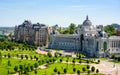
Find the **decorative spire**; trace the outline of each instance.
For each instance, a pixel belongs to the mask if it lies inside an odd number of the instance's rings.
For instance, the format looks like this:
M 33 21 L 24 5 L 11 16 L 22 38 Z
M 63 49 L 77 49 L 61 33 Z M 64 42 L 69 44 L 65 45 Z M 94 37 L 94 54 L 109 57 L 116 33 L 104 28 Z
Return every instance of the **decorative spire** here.
M 86 17 L 86 20 L 88 20 L 88 14 Z

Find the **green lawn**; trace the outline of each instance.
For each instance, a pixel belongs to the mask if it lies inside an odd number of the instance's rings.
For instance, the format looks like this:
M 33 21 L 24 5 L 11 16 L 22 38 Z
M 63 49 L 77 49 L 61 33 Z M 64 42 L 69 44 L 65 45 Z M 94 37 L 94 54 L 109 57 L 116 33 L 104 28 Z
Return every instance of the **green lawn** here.
M 107 58 L 98 58 L 101 60 L 107 60 Z
M 8 51 L 5 50 L 1 51 L 1 52 L 4 57 L 4 55 L 8 55 L 9 52 L 11 56 L 12 57 L 16 57 L 17 53 L 19 55 L 19 59 L 21 54 L 24 55 L 28 55 L 28 59 L 30 56 L 34 57 L 35 56 L 41 59 L 41 60 L 47 58 L 49 58 L 45 55 L 39 54 L 34 51 L 24 50 L 18 50 Z
M 115 60 L 109 60 L 109 62 L 112 62 L 120 64 L 120 62 Z
M 25 65 L 25 64 L 28 65 L 32 65 L 36 62 L 38 61 L 29 60 L 25 60 L 15 59 L 8 58 L 4 58 L 3 57 L 2 62 L 0 66 L 0 75 L 7 75 L 8 71 L 8 69 L 10 73 L 14 73 L 15 71 L 14 70 L 14 66 Z M 8 66 L 8 61 L 10 61 L 11 65 L 12 66 Z
M 62 60 L 62 61 L 66 62 L 67 59 L 69 61 L 67 62 L 72 62 L 74 58 L 72 57 L 60 57 L 56 60 L 59 61 L 61 58 Z M 96 60 L 95 62 L 93 58 L 89 59 L 81 58 L 81 62 L 84 63 L 86 63 L 88 59 L 89 61 L 90 59 L 89 63 L 93 63 L 92 64 L 97 62 Z M 75 62 L 79 63 L 80 59 L 79 58 L 75 58 Z
M 50 59 L 48 56 L 44 55 L 38 54 L 34 51 L 22 50 L 16 50 L 8 51 L 5 50 L 1 51 L 3 58 L 2 59 L 2 63 L 0 65 L 0 75 L 7 75 L 8 73 L 8 69 L 10 74 L 13 73 L 15 73 L 14 68 L 16 66 L 20 67 L 18 66 L 21 65 L 34 65 L 32 64 L 37 63 L 39 62 L 35 60 L 34 61 L 34 56 L 38 57 L 38 60 L 45 60 L 43 63 L 43 64 L 47 62 L 45 61 Z M 24 55 L 24 54 L 28 55 L 28 61 L 25 57 L 25 55 L 24 57 L 21 61 L 21 57 L 19 56 L 20 57 L 15 56 L 18 54 L 19 55 L 23 54 Z M 11 58 L 6 57 L 8 56 L 4 57 L 4 55 L 8 55 L 9 52 L 11 56 Z M 12 66 L 8 66 L 8 61 L 10 61 L 11 65 Z M 32 56 L 33 58 L 31 61 L 30 56 Z
M 61 74 L 64 74 L 63 70 L 64 68 L 67 68 L 67 74 L 74 74 L 74 72 L 73 72 L 73 67 L 75 67 L 76 68 L 76 70 L 80 70 L 81 73 L 83 72 L 82 69 L 84 67 L 86 68 L 86 65 L 80 65 L 80 64 L 74 66 L 73 64 L 69 64 L 67 65 L 67 64 L 63 64 L 63 63 L 54 63 L 54 64 L 50 64 L 50 65 L 48 65 L 48 68 L 45 69 L 39 69 L 39 70 L 37 70 L 37 74 L 36 75 L 45 75 L 46 74 L 46 75 L 53 75 L 53 74 L 58 74 L 54 72 L 54 68 L 56 67 L 58 71 L 60 71 Z M 35 75 L 34 71 L 33 71 L 29 73 L 30 75 Z M 103 74 L 96 74 L 96 75 L 103 75 Z M 95 75 L 95 74 L 92 74 L 92 75 Z M 75 73 L 77 74 L 76 72 Z M 87 69 L 86 69 L 87 70 Z M 86 71 L 87 72 L 87 71 Z
M 25 67 L 25 65 L 29 66 L 28 65 L 30 66 L 36 63 L 38 63 L 40 65 L 44 64 L 45 63 L 51 59 L 53 59 L 53 57 L 49 57 L 46 55 L 39 54 L 32 50 L 31 51 L 27 50 L 10 50 L 12 51 L 1 50 L 2 56 L 3 56 L 2 61 L 2 63 L 0 65 L 0 75 L 7 75 L 8 73 L 8 69 L 10 74 L 10 75 L 15 73 L 14 68 L 15 66 L 24 65 Z M 84 66 L 86 70 L 86 74 L 87 72 L 86 65 L 74 64 L 76 65 L 70 64 L 60 63 L 59 60 L 62 59 L 65 63 L 67 59 L 69 63 L 70 61 L 71 63 L 74 58 L 70 57 L 69 58 L 67 57 L 58 57 L 57 60 L 59 62 L 51 63 L 50 63 L 46 69 L 38 69 L 37 71 L 37 75 L 42 75 L 46 74 L 49 75 L 54 74 L 58 74 L 53 71 L 55 67 L 56 67 L 58 71 L 63 74 L 64 73 L 63 70 L 65 68 L 67 68 L 67 73 L 70 74 L 74 74 L 73 69 L 74 66 L 76 69 L 76 70 L 80 70 L 80 72 L 83 72 L 82 69 Z M 23 55 L 27 55 L 28 55 L 28 59 L 26 59 L 25 56 L 24 57 L 23 59 L 21 59 L 21 54 Z M 32 72 L 28 72 L 29 74 L 30 75 L 35 75 L 34 72 L 35 71 L 30 71 Z M 82 59 L 84 58 L 81 59 L 82 63 L 86 63 L 86 59 Z M 75 57 L 75 62 L 79 62 L 80 59 L 76 58 Z M 12 56 L 9 58 L 6 56 L 6 57 L 4 56 L 9 54 L 8 53 Z M 38 59 L 38 60 L 37 62 L 34 58 L 35 55 Z M 41 62 L 42 60 L 45 61 L 41 64 L 38 62 L 40 60 Z M 8 66 L 8 61 L 10 61 L 11 65 L 12 66 Z M 33 58 L 31 61 L 30 56 L 34 57 Z M 101 74 L 96 74 L 99 75 L 103 75 Z M 95 62 L 91 62 L 89 63 L 93 63 Z M 19 55 L 18 57 L 16 56 Z M 92 60 L 94 59 L 89 59 Z M 75 73 L 77 73 L 76 71 Z M 19 72 L 19 69 L 18 70 Z

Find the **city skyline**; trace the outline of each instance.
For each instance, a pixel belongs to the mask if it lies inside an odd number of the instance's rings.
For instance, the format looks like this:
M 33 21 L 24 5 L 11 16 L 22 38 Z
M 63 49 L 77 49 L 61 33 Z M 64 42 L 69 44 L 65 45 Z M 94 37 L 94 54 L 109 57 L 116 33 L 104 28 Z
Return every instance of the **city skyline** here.
M 62 0 L 58 1 L 54 0 L 35 0 L 37 1 L 29 0 L 9 0 L 1 0 L 0 3 L 1 7 L 0 8 L 1 13 L 0 11 L 1 16 L 0 21 L 0 27 L 6 26 L 10 26 L 9 27 L 21 24 L 24 20 L 31 20 L 32 23 L 37 23 L 37 22 L 46 24 L 50 26 L 57 24 L 62 27 L 67 27 L 70 23 L 81 24 L 82 24 L 86 17 L 86 15 L 88 15 L 90 20 L 92 21 L 93 25 L 98 25 L 100 24 L 105 25 L 115 23 L 120 23 L 120 18 L 119 14 L 120 10 L 119 11 L 120 5 L 120 1 L 118 0 L 83 0 Z

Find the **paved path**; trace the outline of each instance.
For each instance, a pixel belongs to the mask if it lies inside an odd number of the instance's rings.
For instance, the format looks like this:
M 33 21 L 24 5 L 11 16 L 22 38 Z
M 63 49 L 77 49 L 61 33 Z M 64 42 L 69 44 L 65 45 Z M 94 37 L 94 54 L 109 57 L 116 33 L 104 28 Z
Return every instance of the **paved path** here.
M 43 69 L 47 68 L 47 64 L 43 64 L 43 65 L 38 66 L 38 69 Z
M 43 54 L 47 55 L 48 52 L 46 51 L 37 49 L 36 52 L 39 54 Z M 55 51 L 51 51 L 52 56 L 54 56 Z
M 112 62 L 108 62 L 108 60 L 104 60 L 104 61 L 101 60 L 100 64 L 90 64 L 90 66 L 95 66 L 95 68 L 99 69 L 100 73 L 102 73 L 106 75 L 120 75 L 120 64 L 115 64 Z
M 98 69 L 99 69 L 100 73 L 102 73 L 106 75 L 120 75 L 120 64 L 115 64 L 112 62 L 108 62 L 108 60 L 102 60 L 101 59 L 100 64 L 90 64 L 88 65 L 93 66 Z M 43 54 L 47 54 L 47 52 L 46 51 L 36 50 L 37 53 Z M 68 64 L 72 64 L 72 62 L 68 62 Z M 67 62 L 62 62 L 65 63 Z M 75 63 L 78 64 L 80 63 Z M 51 53 L 53 54 L 55 53 Z M 83 64 L 85 64 L 84 62 Z M 55 55 L 53 55 L 53 56 L 54 56 Z

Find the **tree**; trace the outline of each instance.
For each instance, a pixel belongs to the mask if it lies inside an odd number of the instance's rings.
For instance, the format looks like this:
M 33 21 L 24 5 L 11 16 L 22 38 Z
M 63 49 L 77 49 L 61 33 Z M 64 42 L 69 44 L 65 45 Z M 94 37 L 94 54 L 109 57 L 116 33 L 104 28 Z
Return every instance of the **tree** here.
M 14 69 L 16 73 L 18 70 L 18 66 L 15 66 Z
M 75 66 L 73 69 L 73 72 L 77 71 L 76 70 Z
M 109 25 L 108 25 L 104 27 L 105 32 L 109 33 L 109 35 L 115 35 L 116 33 L 116 32 L 115 28 L 113 24 Z
M 48 59 L 46 62 L 48 65 L 50 63 Z
M 100 62 L 100 60 L 98 60 L 98 65 Z
M 29 72 L 31 71 L 30 64 L 26 66 L 25 69 L 28 73 Z
M 5 53 L 4 57 L 6 58 L 7 56 Z
M 8 69 L 8 74 L 9 75 L 9 74 L 10 73 Z
M 89 64 L 89 60 L 86 60 L 86 63 Z
M 96 73 L 99 73 L 99 69 L 96 69 Z
M 72 61 L 72 62 L 75 66 L 75 57 Z
M 67 73 L 67 69 L 65 67 L 64 70 L 63 70 L 65 74 Z
M 58 57 L 58 53 L 56 51 L 55 53 L 55 57 L 57 58 Z
M 75 32 L 76 27 L 74 23 L 71 23 L 69 27 L 69 33 L 72 34 Z
M 56 60 L 56 58 L 51 59 L 53 60 L 53 64 Z
M 66 61 L 68 64 L 68 59 Z
M 0 65 L 2 61 L 2 53 L 0 51 Z
M 32 65 L 30 67 L 31 71 L 35 69 L 34 68 Z
M 12 57 L 11 56 L 9 52 L 8 54 L 8 58 Z
M 23 71 L 25 72 L 23 73 L 27 75 L 28 73 L 26 69 Z
M 47 53 L 48 57 L 52 57 L 52 56 L 51 52 L 49 52 Z
M 19 56 L 19 54 L 16 54 L 17 59 Z
M 88 75 L 90 74 L 90 70 L 88 70 Z
M 56 67 L 55 66 L 54 71 L 56 73 L 58 71 Z
M 67 69 L 68 67 L 68 59 L 66 60 L 67 64 Z
M 78 57 L 79 57 L 80 60 L 82 57 L 80 53 Z
M 34 54 L 34 59 L 36 59 L 37 58 Z
M 82 26 L 82 24 L 78 24 L 78 26 L 76 27 L 81 28 Z
M 34 71 L 35 75 L 37 74 L 37 70 Z
M 68 28 L 64 30 L 63 33 L 64 34 L 69 34 L 69 32 L 70 32 Z
M 21 53 L 21 59 L 25 58 L 24 57 Z
M 85 67 L 83 67 L 82 70 L 84 73 L 86 71 Z
M 115 59 L 115 55 L 114 53 L 111 57 L 111 59 Z
M 82 62 L 80 58 L 79 62 L 81 65 Z
M 31 55 L 30 57 L 31 61 L 33 58 Z
M 92 73 L 93 72 L 95 71 L 95 67 L 93 65 L 91 68 Z
M 60 71 L 58 71 L 58 75 L 60 75 Z
M 77 70 L 77 74 L 80 75 L 80 70 Z
M 28 55 L 25 55 L 25 58 L 28 59 Z
M 38 63 L 35 63 L 34 66 L 36 69 L 38 67 Z
M 62 59 L 60 59 L 60 62 L 62 62 Z
M 87 69 L 91 68 L 89 67 L 91 66 L 87 65 Z
M 12 32 L 10 32 L 8 36 L 11 38 L 13 37 Z
M 8 62 L 8 66 L 11 66 L 11 63 L 9 59 Z
M 24 71 L 24 66 L 23 65 L 19 65 L 19 68 L 22 74 L 23 69 Z
M 36 57 L 36 61 L 40 58 Z

